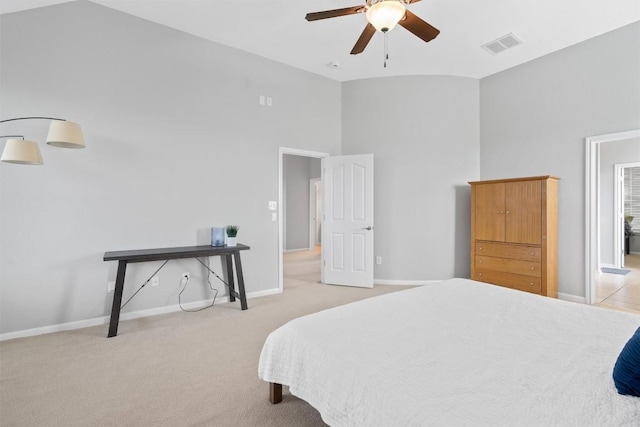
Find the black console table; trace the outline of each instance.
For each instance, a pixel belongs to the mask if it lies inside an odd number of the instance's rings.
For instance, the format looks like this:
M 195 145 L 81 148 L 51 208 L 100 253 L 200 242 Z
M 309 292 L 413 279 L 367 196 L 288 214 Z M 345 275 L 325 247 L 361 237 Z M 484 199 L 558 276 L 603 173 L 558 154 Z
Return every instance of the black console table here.
M 221 256 L 226 264 L 227 269 L 230 300 L 232 302 L 239 298 L 242 310 L 248 309 L 240 256 L 240 250 L 250 250 L 249 246 L 239 244 L 235 247 L 224 246 L 220 247 L 202 246 L 181 247 L 122 251 L 105 252 L 103 261 L 118 261 L 118 266 L 108 337 L 112 337 L 117 335 L 126 268 L 128 263 L 133 263 L 188 258 L 195 258 L 217 256 Z M 234 283 L 232 257 L 235 263 L 238 287 L 238 292 L 236 292 Z

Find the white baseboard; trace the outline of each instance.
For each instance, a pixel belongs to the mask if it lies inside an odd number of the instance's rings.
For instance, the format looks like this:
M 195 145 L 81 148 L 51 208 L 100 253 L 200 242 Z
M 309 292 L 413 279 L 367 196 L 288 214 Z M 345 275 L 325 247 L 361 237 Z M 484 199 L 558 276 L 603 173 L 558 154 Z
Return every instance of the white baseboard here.
M 444 280 L 394 280 L 378 279 L 374 279 L 374 285 L 413 285 L 415 286 L 432 284 L 441 282 Z
M 586 304 L 586 298 L 584 297 L 572 295 L 573 294 L 558 293 L 558 299 L 564 300 L 566 301 L 584 304 Z
M 108 324 L 110 320 L 110 316 L 103 316 L 95 318 L 42 327 L 0 334 L 0 341 L 33 336 L 51 333 L 78 329 L 101 325 Z M 174 312 L 181 310 L 180 305 L 174 305 L 125 313 L 121 313 L 120 317 L 120 321 L 129 320 Z M 282 293 L 281 289 L 276 288 L 267 290 L 254 292 L 247 294 L 247 299 L 251 299 L 261 297 Z M 204 300 L 181 304 L 184 309 L 196 309 L 210 304 L 212 300 Z M 216 304 L 226 303 L 230 302 L 229 296 L 224 296 L 216 299 Z
M 249 299 L 267 296 L 283 293 L 283 290 L 278 288 L 272 288 L 274 289 L 269 289 L 267 290 L 254 292 L 247 294 L 247 299 Z

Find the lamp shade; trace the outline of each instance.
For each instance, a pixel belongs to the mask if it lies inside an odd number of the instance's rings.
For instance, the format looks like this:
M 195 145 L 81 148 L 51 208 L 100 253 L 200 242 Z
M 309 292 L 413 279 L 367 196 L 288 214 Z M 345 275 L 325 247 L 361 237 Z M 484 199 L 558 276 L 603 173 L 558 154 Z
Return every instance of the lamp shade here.
M 37 143 L 32 141 L 20 139 L 8 139 L 5 144 L 4 150 L 0 159 L 3 162 L 28 165 L 42 165 L 43 163 L 42 157 Z
M 52 120 L 50 126 L 46 142 L 50 145 L 65 148 L 85 148 L 82 132 L 80 126 L 76 123 L 59 120 Z
M 386 32 L 392 30 L 399 21 L 399 20 L 403 18 L 406 12 L 405 7 L 399 0 L 383 0 L 374 4 L 367 10 L 366 15 L 367 21 L 376 28 L 377 31 Z

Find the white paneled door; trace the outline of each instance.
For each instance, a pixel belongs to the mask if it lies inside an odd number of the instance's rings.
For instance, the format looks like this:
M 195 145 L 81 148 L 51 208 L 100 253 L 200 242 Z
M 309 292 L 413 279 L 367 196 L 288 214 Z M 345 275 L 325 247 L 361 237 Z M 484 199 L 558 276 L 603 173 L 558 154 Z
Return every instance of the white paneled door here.
M 324 217 L 322 237 L 322 262 L 323 282 L 330 284 L 365 287 L 373 287 L 374 250 L 373 191 L 373 154 L 326 157 L 322 159 L 322 176 L 324 192 Z

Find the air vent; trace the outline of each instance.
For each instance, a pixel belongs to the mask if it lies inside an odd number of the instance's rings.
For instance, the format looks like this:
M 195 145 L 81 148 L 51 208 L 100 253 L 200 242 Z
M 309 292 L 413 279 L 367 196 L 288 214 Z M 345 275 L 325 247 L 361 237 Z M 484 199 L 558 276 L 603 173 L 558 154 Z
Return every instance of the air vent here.
M 516 46 L 522 44 L 522 41 L 512 33 L 503 36 L 482 46 L 486 50 L 490 52 L 495 55 L 508 49 Z

